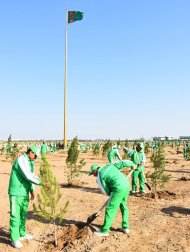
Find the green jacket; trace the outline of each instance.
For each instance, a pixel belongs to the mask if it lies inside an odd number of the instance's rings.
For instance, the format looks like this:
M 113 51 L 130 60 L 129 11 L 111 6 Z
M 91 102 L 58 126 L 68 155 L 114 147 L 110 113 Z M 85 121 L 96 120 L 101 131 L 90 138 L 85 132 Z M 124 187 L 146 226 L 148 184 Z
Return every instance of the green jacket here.
M 33 184 L 41 185 L 41 180 L 37 177 L 34 174 L 34 161 L 30 160 L 28 156 L 27 156 L 25 152 L 24 154 L 18 157 L 13 164 L 9 182 L 8 194 L 12 196 L 27 196 L 29 192 L 33 192 L 34 190 Z
M 132 162 L 134 162 L 135 165 L 140 166 L 144 166 L 145 161 L 146 163 L 146 158 L 144 152 L 142 150 L 140 151 L 139 152 L 133 149 L 131 150 L 127 153 L 129 157 L 130 157 Z
M 107 155 L 109 162 L 113 162 L 114 159 L 117 158 L 120 160 L 122 160 L 122 158 L 121 158 L 117 147 L 113 147 L 108 153 L 108 157 Z
M 111 192 L 119 192 L 129 187 L 129 183 L 125 175 L 118 170 L 127 167 L 133 167 L 134 165 L 134 163 L 130 161 L 126 160 L 123 160 L 116 163 L 110 163 L 100 169 L 99 168 L 98 174 L 97 181 L 102 192 L 107 195 L 110 195 Z
M 48 149 L 46 144 L 42 144 L 41 147 L 41 153 L 46 155 L 47 153 L 47 149 Z

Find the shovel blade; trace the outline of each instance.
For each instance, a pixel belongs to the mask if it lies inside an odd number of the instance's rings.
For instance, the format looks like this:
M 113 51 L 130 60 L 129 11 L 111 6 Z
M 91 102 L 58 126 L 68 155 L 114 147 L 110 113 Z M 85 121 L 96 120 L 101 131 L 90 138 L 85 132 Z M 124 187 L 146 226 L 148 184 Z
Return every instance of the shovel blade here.
M 151 187 L 150 186 L 146 181 L 145 184 L 150 191 L 151 191 Z
M 90 215 L 87 220 L 87 224 L 89 225 L 90 224 L 96 219 L 97 215 L 97 213 L 93 213 L 95 214 Z

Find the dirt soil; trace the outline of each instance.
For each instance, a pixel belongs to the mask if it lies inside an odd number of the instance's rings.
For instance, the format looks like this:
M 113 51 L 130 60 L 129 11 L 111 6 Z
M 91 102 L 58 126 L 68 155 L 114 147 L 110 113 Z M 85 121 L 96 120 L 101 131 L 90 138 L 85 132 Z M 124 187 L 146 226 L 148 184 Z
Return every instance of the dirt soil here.
M 33 202 L 30 203 L 27 219 L 27 232 L 34 234 L 34 240 L 23 242 L 24 247 L 18 251 L 37 252 L 50 251 L 81 252 L 113 252 L 111 251 L 122 252 L 126 251 L 133 252 L 174 252 L 190 252 L 190 161 L 184 161 L 182 153 L 176 154 L 176 148 L 165 147 L 166 161 L 166 172 L 171 175 L 171 180 L 159 194 L 157 200 L 152 193 L 147 190 L 147 194 L 143 196 L 129 196 L 128 205 L 130 213 L 130 227 L 131 233 L 127 235 L 120 232 L 121 216 L 119 211 L 117 215 L 112 227 L 109 237 L 97 237 L 93 236 L 93 232 L 99 229 L 103 222 L 104 216 L 104 211 L 94 221 L 88 228 L 86 225 L 86 219 L 92 214 L 98 211 L 107 199 L 107 197 L 101 193 L 93 176 L 88 176 L 87 172 L 92 163 L 96 163 L 103 165 L 107 163 L 107 159 L 100 156 L 96 157 L 90 153 L 81 153 L 79 157 L 85 159 L 86 165 L 80 175 L 72 186 L 66 186 L 65 164 L 66 154 L 61 150 L 47 156 L 52 168 L 53 172 L 61 186 L 61 191 L 63 195 L 61 204 L 65 204 L 68 199 L 69 203 L 68 210 L 61 223 L 57 226 L 58 240 L 58 246 L 56 249 L 53 244 L 53 226 L 45 221 L 40 219 L 34 214 L 32 206 Z M 1 203 L 0 207 L 1 211 L 0 236 L 0 252 L 11 252 L 16 250 L 11 247 L 9 233 L 9 199 L 7 194 L 9 178 L 11 170 L 11 164 L 5 160 L 5 155 L 0 155 L 0 191 Z M 152 170 L 148 153 L 145 173 Z M 35 173 L 39 174 L 39 168 L 40 160 L 36 160 L 36 166 Z M 36 195 L 40 191 L 40 187 L 36 186 Z

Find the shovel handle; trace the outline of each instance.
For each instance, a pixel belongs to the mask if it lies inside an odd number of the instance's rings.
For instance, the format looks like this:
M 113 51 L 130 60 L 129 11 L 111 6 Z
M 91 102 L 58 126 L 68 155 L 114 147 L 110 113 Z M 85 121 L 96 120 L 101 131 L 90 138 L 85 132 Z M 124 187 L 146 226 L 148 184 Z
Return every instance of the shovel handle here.
M 134 170 L 131 170 L 127 176 L 127 179 L 131 176 Z
M 96 212 L 96 216 L 98 216 L 107 204 L 109 200 L 109 198 L 101 207 L 97 213 Z

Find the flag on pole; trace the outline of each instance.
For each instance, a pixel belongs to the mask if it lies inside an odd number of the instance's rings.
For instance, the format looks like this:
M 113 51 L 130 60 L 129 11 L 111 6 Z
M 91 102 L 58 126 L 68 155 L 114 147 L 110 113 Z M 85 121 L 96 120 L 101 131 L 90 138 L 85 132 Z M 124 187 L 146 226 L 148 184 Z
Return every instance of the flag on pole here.
M 79 11 L 68 11 L 68 23 L 73 23 L 73 22 L 82 20 L 83 18 L 84 13 L 83 13 Z

